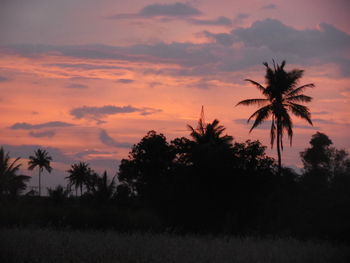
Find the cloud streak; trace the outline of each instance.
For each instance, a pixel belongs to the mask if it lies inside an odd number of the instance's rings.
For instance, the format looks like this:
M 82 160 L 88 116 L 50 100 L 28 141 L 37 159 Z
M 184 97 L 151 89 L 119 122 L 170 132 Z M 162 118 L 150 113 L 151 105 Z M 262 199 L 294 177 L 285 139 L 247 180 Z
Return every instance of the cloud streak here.
M 10 128 L 10 129 L 17 130 L 30 130 L 46 128 L 58 128 L 71 127 L 76 125 L 70 123 L 58 121 L 51 121 L 53 122 L 49 122 L 38 124 L 30 124 L 25 122 L 17 123 L 13 124 Z
M 107 17 L 113 19 L 122 19 L 143 18 L 166 17 L 175 18 L 180 18 L 196 16 L 201 14 L 201 11 L 197 9 L 191 5 L 186 3 L 176 2 L 177 3 L 163 4 L 151 4 L 144 7 L 137 13 L 122 14 L 118 14 Z
M 187 19 L 187 22 L 195 25 L 199 25 L 218 26 L 232 26 L 232 20 L 224 16 L 221 16 L 214 19 L 201 19 L 193 18 Z
M 0 77 L 0 84 L 1 82 L 5 82 L 9 81 L 9 79 L 5 77 L 1 76 Z
M 41 138 L 45 137 L 50 138 L 54 136 L 55 136 L 56 133 L 53 131 L 44 131 L 42 132 L 29 132 L 29 136 L 36 138 Z
M 161 73 L 166 74 L 189 75 L 208 75 L 208 72 L 215 74 L 219 72 L 232 72 L 245 69 L 272 58 L 279 60 L 285 59 L 290 63 L 295 63 L 305 65 L 316 65 L 334 63 L 338 65 L 340 75 L 346 77 L 350 76 L 350 60 L 346 58 L 350 43 L 350 35 L 329 24 L 322 23 L 319 28 L 300 30 L 287 26 L 275 19 L 266 19 L 253 23 L 250 27 L 238 28 L 226 33 L 213 33 L 205 30 L 200 34 L 209 39 L 208 43 L 171 42 L 173 43 L 158 42 L 154 44 L 142 44 L 126 46 L 91 45 L 62 46 L 42 45 L 14 45 L 8 46 L 3 50 L 25 56 L 32 56 L 54 52 L 63 56 L 86 59 L 119 60 L 133 62 L 160 63 L 183 66 L 183 68 L 166 72 L 164 69 Z
M 148 115 L 156 113 L 161 112 L 161 110 L 147 107 L 141 108 L 134 107 L 130 105 L 126 106 L 105 105 L 100 107 L 94 106 L 84 106 L 75 108 L 70 111 L 70 114 L 77 119 L 91 119 L 97 121 L 99 124 L 105 122 L 101 119 L 103 119 L 110 115 L 123 114 L 135 113 L 136 112 L 140 114 L 141 115 Z
M 109 135 L 106 130 L 101 130 L 100 135 L 99 133 L 99 138 L 101 142 L 105 145 L 118 148 L 129 148 L 133 145 L 129 143 L 119 142 L 114 139 L 110 136 Z
M 79 84 L 73 84 L 75 83 L 64 86 L 69 89 L 88 89 L 88 86 L 87 85 Z

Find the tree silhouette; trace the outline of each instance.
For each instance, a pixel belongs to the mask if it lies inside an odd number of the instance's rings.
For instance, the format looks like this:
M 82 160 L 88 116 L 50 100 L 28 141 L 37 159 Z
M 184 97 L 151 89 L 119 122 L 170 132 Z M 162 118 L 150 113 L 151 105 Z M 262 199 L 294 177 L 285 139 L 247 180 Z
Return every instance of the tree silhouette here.
M 52 157 L 50 156 L 49 155 L 47 151 L 39 148 L 38 150 L 34 152 L 34 156 L 29 156 L 28 169 L 31 170 L 38 166 L 39 168 L 39 196 L 41 196 L 41 175 L 44 169 L 50 173 L 51 173 L 52 169 L 51 165 L 50 167 L 50 162 L 52 161 Z
M 115 176 L 110 180 L 108 179 L 107 172 L 105 171 L 102 176 L 98 176 L 97 174 L 92 177 L 91 187 L 90 190 L 92 195 L 97 201 L 101 202 L 105 202 L 113 198 L 114 195 L 116 190 L 115 180 Z
M 77 191 L 79 187 L 80 189 L 80 195 L 82 195 L 82 190 L 83 186 L 88 184 L 91 179 L 91 177 L 94 173 L 92 169 L 90 168 L 88 163 L 82 162 L 77 163 L 79 164 L 75 164 L 71 165 L 71 169 L 68 170 L 69 176 L 68 176 L 64 178 L 69 180 L 69 185 L 70 187 L 74 185 L 75 187 L 76 195 L 77 197 Z
M 162 134 L 158 134 L 154 131 L 149 131 L 147 134 L 139 143 L 134 145 L 128 159 L 123 159 L 121 162 L 118 175 L 118 180 L 123 184 L 128 186 L 132 195 L 142 198 L 149 201 L 158 201 L 155 199 L 159 199 L 160 192 L 164 191 L 164 185 L 171 169 L 175 155 L 171 147 L 166 140 L 165 136 Z
M 323 133 L 318 132 L 311 137 L 310 144 L 312 146 L 299 154 L 304 165 L 305 173 L 304 175 L 308 176 L 313 175 L 320 179 L 319 177 L 323 177 L 323 181 L 324 179 L 326 184 L 337 176 L 342 175 L 349 173 L 350 169 L 350 160 L 346 151 L 342 149 L 337 149 L 330 146 L 333 144 L 331 140 L 327 135 Z
M 182 144 L 184 154 L 188 156 L 187 158 L 190 162 L 196 166 L 201 167 L 205 170 L 210 163 L 215 164 L 212 168 L 215 169 L 225 168 L 226 167 L 221 167 L 225 161 L 231 162 L 231 158 L 233 158 L 233 151 L 232 146 L 233 137 L 228 135 L 224 135 L 225 127 L 219 124 L 219 120 L 215 119 L 210 123 L 205 123 L 203 106 L 202 108 L 201 115 L 198 123 L 197 128 L 187 125 L 191 133 L 190 134 L 192 140 L 180 139 L 174 140 L 173 144 L 178 146 Z
M 70 193 L 70 190 L 67 188 L 62 187 L 64 186 L 58 185 L 54 188 L 47 188 L 48 194 L 50 198 L 54 203 L 59 204 L 64 202 L 68 197 Z
M 21 165 L 17 162 L 21 159 L 19 157 L 11 162 L 11 157 L 10 159 L 9 153 L 5 153 L 2 146 L 0 149 L 0 195 L 7 195 L 16 196 L 22 191 L 26 189 L 26 183 L 30 178 L 29 176 L 21 175 L 17 175 L 18 172 Z
M 224 130 L 225 132 L 225 127 L 221 125 L 219 125 L 219 120 L 215 119 L 212 123 L 207 124 L 205 123 L 204 114 L 204 109 L 202 105 L 201 115 L 196 129 L 191 126 L 192 125 L 187 125 L 191 132 L 190 135 L 194 141 L 198 144 L 209 143 L 213 143 L 227 145 L 231 145 L 233 138 L 232 136 L 224 135 L 223 134 Z
M 225 134 L 225 127 L 221 125 L 219 121 L 215 119 L 210 123 L 206 123 L 204 117 L 204 111 L 202 106 L 201 114 L 196 128 L 187 125 L 190 131 L 190 138 L 176 138 L 171 142 L 176 153 L 176 166 L 178 170 L 176 173 L 175 184 L 177 188 L 178 209 L 183 209 L 183 213 L 188 218 L 180 219 L 196 228 L 206 227 L 211 222 L 217 221 L 223 214 L 228 203 L 232 192 L 233 179 L 235 175 L 234 170 L 235 159 L 232 141 L 233 137 Z
M 311 148 L 308 148 L 304 151 L 300 153 L 300 156 L 304 165 L 304 169 L 308 172 L 318 170 L 330 170 L 331 154 L 331 150 L 329 146 L 333 143 L 326 134 L 318 132 L 312 136 L 310 142 Z
M 281 65 L 277 64 L 273 61 L 273 68 L 269 67 L 268 63 L 262 63 L 266 68 L 266 76 L 265 74 L 266 87 L 250 79 L 244 79 L 251 83 L 259 89 L 266 98 L 250 99 L 241 101 L 236 105 L 254 105 L 263 106 L 255 112 L 249 117 L 248 122 L 255 117 L 255 120 L 250 130 L 250 132 L 264 121 L 271 117 L 271 127 L 270 131 L 271 145 L 272 149 L 275 139 L 277 146 L 278 162 L 279 174 L 281 171 L 281 148 L 283 151 L 283 135 L 284 131 L 287 131 L 290 142 L 292 145 L 293 129 L 293 123 L 289 113 L 290 112 L 296 116 L 306 120 L 306 121 L 312 125 L 310 110 L 305 106 L 297 103 L 300 102 L 310 102 L 312 98 L 301 93 L 307 88 L 315 86 L 311 83 L 304 85 L 298 87 L 299 80 L 302 78 L 304 71 L 299 69 L 295 69 L 290 71 L 285 71 L 284 67 L 286 63 L 284 60 Z

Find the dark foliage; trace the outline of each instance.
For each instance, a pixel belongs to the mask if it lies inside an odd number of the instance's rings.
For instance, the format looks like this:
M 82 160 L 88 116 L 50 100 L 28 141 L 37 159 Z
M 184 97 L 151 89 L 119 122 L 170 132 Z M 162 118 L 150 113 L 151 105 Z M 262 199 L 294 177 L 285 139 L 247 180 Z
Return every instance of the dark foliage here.
M 171 231 L 181 233 L 207 233 L 245 235 L 275 235 L 292 236 L 300 238 L 317 238 L 349 242 L 350 230 L 350 160 L 346 151 L 331 147 L 332 143 L 326 134 L 318 133 L 313 135 L 308 148 L 300 154 L 304 167 L 304 173 L 296 174 L 293 169 L 282 167 L 280 173 L 274 159 L 265 154 L 266 147 L 258 141 L 234 142 L 233 138 L 224 133 L 224 127 L 216 120 L 206 124 L 202 115 L 196 128 L 189 126 L 190 138 L 181 137 L 168 142 L 164 135 L 151 130 L 139 143 L 134 145 L 127 159 L 122 160 L 118 175 L 118 185 L 115 178 L 109 178 L 106 173 L 98 175 L 85 163 L 74 164 L 69 171 L 69 185 L 81 190 L 81 196 L 71 196 L 69 189 L 61 186 L 49 190 L 49 197 L 23 196 L 15 200 L 3 200 L 0 204 L 1 217 L 0 226 L 29 225 L 85 229 L 90 228 L 110 228 L 122 231 Z M 7 184 L 1 183 L 2 190 Z

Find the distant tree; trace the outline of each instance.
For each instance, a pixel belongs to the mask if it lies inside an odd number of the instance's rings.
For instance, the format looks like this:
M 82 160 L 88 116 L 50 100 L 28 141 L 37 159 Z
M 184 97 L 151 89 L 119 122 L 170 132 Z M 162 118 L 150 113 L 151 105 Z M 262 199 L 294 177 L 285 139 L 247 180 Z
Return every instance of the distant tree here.
M 18 175 L 19 170 L 21 165 L 17 162 L 21 159 L 16 157 L 12 162 L 8 152 L 6 154 L 2 146 L 0 149 L 0 195 L 6 195 L 15 196 L 19 194 L 26 189 L 26 183 L 31 177 L 23 175 Z
M 124 205 L 130 204 L 129 203 L 131 199 L 131 191 L 127 184 L 119 184 L 116 188 L 115 198 L 118 203 Z
M 200 166 L 207 170 L 209 164 L 215 164 L 215 169 L 221 168 L 219 164 L 223 165 L 224 163 L 219 161 L 230 161 L 233 156 L 233 149 L 232 145 L 233 137 L 228 135 L 224 134 L 225 128 L 224 126 L 220 125 L 219 120 L 214 119 L 212 123 L 205 123 L 203 106 L 202 108 L 201 115 L 196 129 L 189 125 L 187 125 L 190 131 L 191 140 L 182 139 L 182 145 L 185 149 L 184 150 L 185 154 L 189 155 L 192 163 L 196 166 Z M 174 144 L 178 144 L 179 147 L 180 140 L 174 142 Z
M 310 143 L 311 147 L 300 153 L 301 158 L 304 165 L 304 169 L 307 171 L 318 170 L 329 170 L 331 163 L 331 157 L 332 151 L 330 147 L 333 143 L 326 134 L 318 132 L 311 137 Z
M 49 198 L 53 200 L 54 202 L 58 204 L 63 202 L 66 198 L 67 199 L 70 193 L 70 190 L 67 188 L 62 187 L 64 186 L 59 185 L 54 188 L 47 188 L 48 194 L 49 194 Z
M 260 90 L 265 97 L 266 98 L 250 99 L 241 101 L 236 105 L 254 105 L 263 106 L 255 112 L 249 117 L 248 122 L 253 118 L 256 118 L 250 130 L 250 132 L 264 121 L 271 117 L 271 127 L 270 131 L 271 145 L 272 149 L 275 139 L 277 143 L 278 164 L 279 172 L 281 172 L 281 148 L 283 151 L 283 133 L 286 131 L 290 140 L 290 144 L 292 143 L 293 131 L 293 123 L 289 113 L 290 112 L 296 116 L 306 120 L 306 121 L 312 125 L 310 110 L 305 106 L 297 103 L 300 102 L 310 102 L 312 98 L 301 93 L 306 89 L 315 85 L 311 83 L 298 87 L 298 81 L 302 78 L 304 71 L 299 69 L 295 69 L 291 71 L 285 71 L 284 67 L 286 63 L 284 60 L 281 65 L 273 63 L 275 68 L 270 68 L 267 62 L 263 63 L 266 68 L 266 73 L 265 77 L 266 83 L 266 87 L 255 81 L 248 79 L 246 81 L 250 82 Z
M 118 179 L 123 185 L 127 185 L 130 189 L 131 194 L 142 199 L 153 200 L 159 198 L 159 192 L 163 191 L 162 187 L 167 179 L 175 158 L 175 154 L 163 134 L 158 134 L 154 131 L 149 131 L 145 137 L 137 144 L 133 146 L 128 159 L 123 159 L 121 162 L 118 175 Z
M 198 123 L 197 128 L 193 128 L 191 125 L 187 125 L 190 131 L 191 131 L 190 135 L 195 143 L 200 144 L 208 144 L 206 143 L 225 145 L 228 147 L 232 146 L 231 142 L 233 141 L 233 137 L 228 135 L 223 135 L 224 130 L 225 132 L 225 127 L 221 125 L 219 125 L 219 120 L 215 119 L 212 123 L 206 124 L 205 121 L 204 112 L 204 108 L 202 107 L 201 115 L 199 120 Z
M 258 140 L 256 141 L 247 140 L 245 143 L 234 143 L 235 160 L 236 164 L 235 167 L 245 172 L 256 171 L 271 171 L 275 170 L 276 166 L 274 159 L 266 155 L 266 146 L 263 146 Z
M 311 147 L 300 153 L 301 158 L 303 163 L 306 174 L 307 175 L 315 174 L 317 177 L 323 176 L 325 180 L 329 182 L 338 175 L 342 175 L 350 172 L 350 160 L 348 157 L 348 153 L 343 149 L 337 149 L 330 146 L 333 144 L 331 140 L 327 135 L 323 133 L 318 132 L 311 137 L 310 143 Z
M 106 170 L 101 177 L 97 175 L 92 177 L 93 178 L 93 183 L 90 192 L 95 199 L 100 202 L 105 202 L 113 198 L 115 194 L 116 191 L 115 176 L 110 181 L 108 178 Z
M 90 168 L 88 163 L 83 162 L 79 162 L 79 163 L 71 165 L 71 169 L 68 170 L 69 176 L 68 176 L 64 178 L 69 180 L 69 186 L 73 186 L 75 187 L 76 195 L 77 197 L 77 193 L 78 187 L 80 190 L 80 195 L 82 195 L 82 192 L 83 186 L 89 184 L 90 180 L 94 173 L 94 171 Z
M 51 173 L 52 169 L 51 165 L 50 167 L 50 162 L 52 161 L 52 157 L 50 156 L 49 155 L 47 151 L 39 148 L 38 150 L 34 152 L 34 156 L 29 156 L 28 168 L 29 170 L 33 170 L 36 167 L 40 168 L 39 169 L 39 196 L 41 196 L 41 175 L 44 170 L 44 169 L 50 173 Z
M 232 183 L 234 176 L 234 163 L 235 159 L 232 141 L 234 137 L 225 134 L 225 127 L 216 119 L 209 123 L 205 122 L 203 107 L 201 113 L 196 129 L 188 124 L 190 132 L 190 138 L 178 138 L 172 141 L 173 148 L 176 154 L 176 166 L 178 170 L 176 173 L 177 196 L 181 196 L 182 201 L 182 206 L 187 207 L 186 213 L 191 213 L 193 218 L 206 217 L 208 221 L 212 220 L 216 216 L 215 212 L 210 212 L 207 210 L 220 210 L 222 206 L 223 202 L 227 202 L 228 196 L 231 195 Z

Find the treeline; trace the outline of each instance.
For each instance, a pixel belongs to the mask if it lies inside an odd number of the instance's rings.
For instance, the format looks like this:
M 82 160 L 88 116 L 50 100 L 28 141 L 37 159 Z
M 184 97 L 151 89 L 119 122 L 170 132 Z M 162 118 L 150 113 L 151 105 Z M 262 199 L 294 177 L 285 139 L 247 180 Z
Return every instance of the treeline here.
M 235 234 L 242 235 L 284 235 L 305 238 L 315 237 L 336 240 L 349 241 L 350 229 L 350 160 L 346 151 L 333 148 L 332 142 L 327 135 L 318 132 L 312 136 L 309 147 L 299 154 L 304 166 L 303 174 L 298 174 L 292 169 L 285 167 L 280 171 L 274 159 L 265 154 L 266 147 L 258 141 L 234 142 L 233 137 L 225 134 L 225 128 L 216 120 L 206 125 L 201 118 L 196 128 L 190 127 L 190 138 L 181 137 L 168 142 L 163 134 L 151 131 L 137 144 L 133 146 L 127 158 L 122 160 L 116 177 L 110 179 L 106 173 L 99 175 L 90 168 L 89 164 L 82 162 L 72 165 L 66 178 L 68 182 L 67 187 L 58 186 L 54 189 L 49 189 L 49 198 L 19 197 L 20 201 L 7 201 L 11 196 L 16 197 L 20 191 L 24 190 L 27 177 L 16 178 L 19 167 L 9 161 L 3 149 L 0 152 L 0 184 L 2 218 L 0 223 L 7 225 L 18 219 L 10 206 L 15 202 L 21 202 L 32 208 L 26 210 L 20 205 L 22 220 L 17 224 L 26 224 L 24 212 L 34 213 L 33 203 L 54 215 L 47 216 L 43 211 L 27 220 L 33 222 L 41 216 L 40 222 L 49 221 L 50 225 L 77 227 L 109 227 L 121 230 L 146 229 L 150 230 L 158 229 L 182 232 Z M 16 180 L 22 182 L 16 190 L 13 185 Z M 38 165 L 40 174 L 44 169 Z M 12 213 L 11 217 L 5 214 Z

